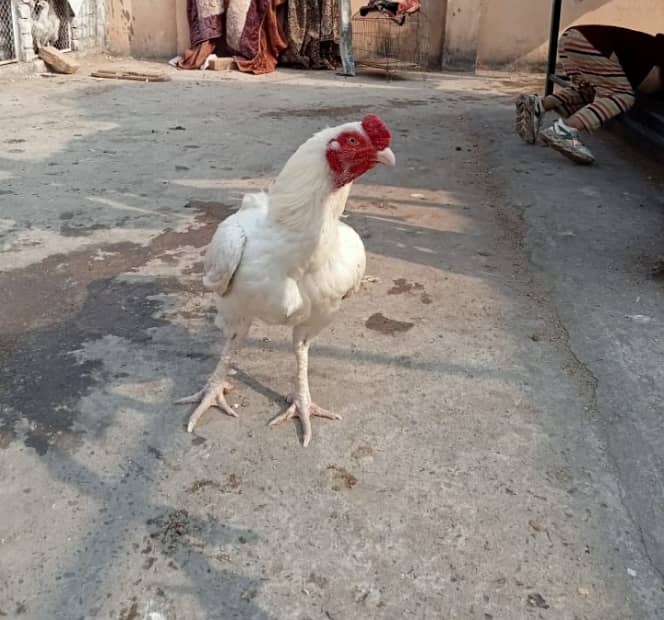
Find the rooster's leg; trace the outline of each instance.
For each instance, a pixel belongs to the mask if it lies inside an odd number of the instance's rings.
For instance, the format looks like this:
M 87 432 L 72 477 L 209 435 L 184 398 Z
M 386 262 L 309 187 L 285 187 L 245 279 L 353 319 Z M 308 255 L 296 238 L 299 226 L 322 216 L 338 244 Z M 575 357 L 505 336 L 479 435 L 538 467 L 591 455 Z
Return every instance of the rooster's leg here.
M 178 400 L 175 404 L 199 403 L 191 415 L 187 427 L 188 432 L 192 432 L 202 415 L 211 407 L 217 407 L 226 414 L 233 417 L 238 417 L 236 412 L 227 402 L 224 395 L 234 388 L 226 379 L 230 365 L 231 353 L 237 351 L 248 331 L 249 325 L 243 325 L 241 329 L 233 331 L 225 341 L 219 362 L 204 388 L 195 394 Z
M 296 393 L 288 398 L 290 405 L 286 411 L 275 418 L 270 422 L 270 426 L 278 424 L 296 417 L 300 419 L 303 431 L 303 446 L 307 447 L 310 442 L 312 434 L 310 416 L 327 418 L 333 420 L 340 420 L 341 416 L 320 407 L 311 401 L 308 378 L 308 363 L 309 341 L 305 339 L 295 339 L 294 345 L 297 365 Z

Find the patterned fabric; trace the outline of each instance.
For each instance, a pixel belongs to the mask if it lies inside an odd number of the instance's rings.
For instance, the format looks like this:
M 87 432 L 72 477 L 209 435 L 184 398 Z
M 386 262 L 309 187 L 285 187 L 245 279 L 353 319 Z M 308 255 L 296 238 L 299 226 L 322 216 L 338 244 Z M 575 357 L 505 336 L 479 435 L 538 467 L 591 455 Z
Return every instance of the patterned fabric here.
M 202 42 L 222 37 L 223 35 L 223 25 L 222 16 L 225 10 L 225 6 L 223 2 L 213 2 L 210 0 L 187 0 L 187 12 L 192 48 Z
M 198 7 L 199 15 L 204 18 L 221 14 L 224 10 L 224 0 L 199 0 Z
M 188 15 L 192 47 L 184 52 L 177 66 L 183 69 L 197 69 L 203 66 L 208 56 L 214 52 L 225 55 L 232 55 L 240 71 L 258 74 L 267 73 L 275 70 L 279 56 L 286 47 L 286 42 L 278 24 L 277 9 L 287 0 L 187 0 Z
M 606 56 L 592 46 L 581 32 L 573 28 L 564 32 L 561 38 L 559 58 L 565 71 L 576 87 L 563 89 L 547 98 L 547 103 L 552 103 L 563 115 L 579 119 L 588 132 L 597 129 L 610 119 L 630 109 L 635 103 L 634 91 L 616 55 Z
M 285 28 L 288 47 L 279 60 L 284 64 L 314 69 L 330 69 L 335 67 L 338 61 L 339 19 L 340 15 L 339 0 L 288 0 L 287 5 L 287 12 Z

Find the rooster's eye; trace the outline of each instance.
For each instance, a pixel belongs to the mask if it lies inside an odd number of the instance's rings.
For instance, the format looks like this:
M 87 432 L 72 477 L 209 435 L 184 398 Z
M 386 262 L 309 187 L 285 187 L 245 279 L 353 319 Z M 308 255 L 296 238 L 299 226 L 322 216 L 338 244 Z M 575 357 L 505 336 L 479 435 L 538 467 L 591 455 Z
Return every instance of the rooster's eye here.
M 349 137 L 348 142 L 351 145 L 356 145 L 357 143 L 357 139 L 354 137 Z

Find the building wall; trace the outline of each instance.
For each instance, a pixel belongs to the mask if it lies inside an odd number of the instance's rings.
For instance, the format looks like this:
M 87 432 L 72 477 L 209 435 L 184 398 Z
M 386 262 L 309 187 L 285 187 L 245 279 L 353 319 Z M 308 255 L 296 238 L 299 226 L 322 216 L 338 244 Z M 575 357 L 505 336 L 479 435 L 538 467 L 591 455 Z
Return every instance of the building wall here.
M 161 0 L 157 3 L 152 0 L 106 0 L 107 12 L 107 49 L 112 54 L 142 58 L 170 58 L 189 45 L 186 18 L 186 0 Z M 184 26 L 187 30 L 185 38 L 179 30 Z M 158 10 L 154 9 L 158 3 Z
M 445 27 L 443 65 L 463 68 L 474 67 L 478 51 L 481 16 L 486 9 L 487 0 L 447 0 L 447 13 Z
M 434 68 L 442 62 L 448 67 L 498 67 L 513 66 L 519 68 L 544 67 L 549 33 L 551 0 L 422 0 L 426 28 L 423 33 L 429 52 L 429 65 Z M 97 49 L 103 46 L 114 54 L 146 58 L 169 58 L 189 47 L 189 33 L 186 14 L 186 0 L 160 0 L 157 12 L 153 0 L 84 0 L 80 14 L 72 21 L 72 48 L 77 49 Z M 579 23 L 597 23 L 621 25 L 653 33 L 664 32 L 664 0 L 563 0 L 561 29 Z M 30 0 L 12 0 L 17 17 L 19 60 L 33 59 L 30 11 Z M 366 0 L 352 0 L 353 13 L 357 11 Z
M 110 53 L 141 58 L 170 58 L 190 46 L 189 33 L 186 12 L 186 0 L 160 0 L 159 11 L 154 12 L 154 2 L 150 0 L 106 0 L 107 26 L 107 48 Z M 429 65 L 439 66 L 442 52 L 442 43 L 444 31 L 446 0 L 422 0 L 423 12 L 426 16 L 427 27 L 425 34 L 429 51 Z M 351 0 L 353 13 L 357 12 L 362 5 L 366 4 L 365 0 Z
M 69 48 L 74 51 L 89 51 L 101 49 L 104 45 L 105 31 L 105 7 L 104 0 L 83 0 L 77 15 L 67 20 L 70 30 L 67 39 Z M 17 33 L 16 48 L 16 60 L 23 62 L 28 62 L 34 60 L 36 56 L 34 49 L 32 33 L 34 0 L 12 0 L 11 7 L 16 16 Z M 58 13 L 70 15 L 64 0 L 50 0 L 51 10 L 58 4 Z M 60 43 L 55 45 L 60 48 Z
M 552 2 L 548 0 L 448 0 L 448 11 L 445 38 L 444 61 L 446 65 L 476 65 L 480 67 L 497 67 L 512 66 L 521 68 L 543 67 L 546 61 Z M 561 30 L 572 25 L 584 23 L 610 24 L 633 28 L 651 33 L 664 32 L 664 0 L 563 0 Z

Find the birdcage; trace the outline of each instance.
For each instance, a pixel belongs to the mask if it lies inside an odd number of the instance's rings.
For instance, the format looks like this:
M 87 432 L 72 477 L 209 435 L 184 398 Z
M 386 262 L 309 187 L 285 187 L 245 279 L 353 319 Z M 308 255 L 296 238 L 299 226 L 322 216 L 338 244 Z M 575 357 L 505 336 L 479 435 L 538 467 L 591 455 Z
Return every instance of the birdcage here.
M 352 19 L 352 43 L 355 62 L 359 65 L 389 72 L 428 70 L 431 60 L 431 51 L 429 41 L 426 14 L 421 10 L 398 18 L 380 10 L 373 10 L 364 14 L 357 12 Z
M 17 61 L 18 57 L 17 49 L 18 33 L 16 11 L 13 0 L 0 0 L 0 65 Z
M 93 48 L 99 45 L 102 37 L 100 31 L 99 7 L 96 0 L 83 0 L 80 10 L 73 22 L 73 41 L 75 49 L 88 48 Z
M 71 25 L 73 16 L 67 0 L 52 0 L 52 6 L 55 13 L 60 20 L 59 36 L 53 47 L 62 51 L 72 51 L 72 29 Z

